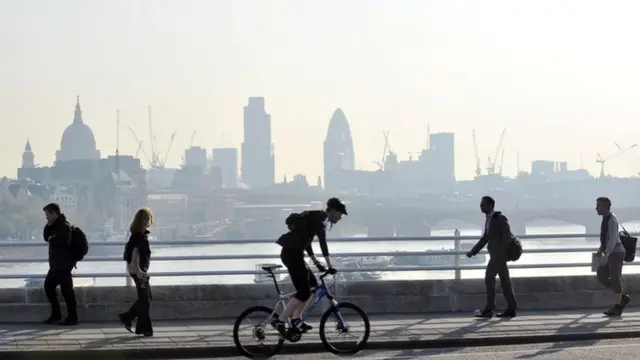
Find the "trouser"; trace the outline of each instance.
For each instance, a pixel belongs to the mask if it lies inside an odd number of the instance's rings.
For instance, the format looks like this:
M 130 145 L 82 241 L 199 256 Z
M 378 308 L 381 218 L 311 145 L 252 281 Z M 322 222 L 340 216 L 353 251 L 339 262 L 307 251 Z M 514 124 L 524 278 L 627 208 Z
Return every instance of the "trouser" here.
M 51 305 L 51 316 L 57 318 L 61 318 L 61 311 L 56 289 L 58 285 L 60 286 L 62 295 L 65 301 L 67 309 L 67 316 L 71 319 L 77 319 L 77 308 L 75 294 L 73 287 L 72 269 L 50 269 L 45 279 L 44 286 L 44 290 L 48 300 Z
M 148 278 L 141 280 L 136 275 L 130 274 L 135 283 L 137 294 L 137 299 L 127 312 L 124 315 L 131 321 L 137 318 L 135 333 L 138 334 L 153 333 L 152 322 L 150 316 L 150 306 L 152 298 L 150 283 Z
M 317 279 L 304 260 L 304 254 L 303 249 L 283 247 L 281 253 L 281 260 L 289 272 L 290 278 L 295 288 L 296 292 L 295 298 L 305 303 L 311 296 L 311 288 L 318 286 Z
M 499 276 L 501 287 L 506 300 L 507 301 L 508 309 L 513 310 L 517 309 L 517 305 L 511 281 L 508 267 L 506 261 L 492 258 L 488 262 L 485 274 L 485 281 L 487 296 L 486 309 L 490 309 L 492 310 L 496 308 L 495 301 L 495 279 L 496 275 Z
M 606 287 L 612 290 L 614 293 L 619 294 L 623 292 L 622 283 L 622 270 L 625 253 L 621 252 L 614 252 L 608 256 L 607 263 L 606 265 L 598 267 L 596 275 L 600 283 L 602 283 Z

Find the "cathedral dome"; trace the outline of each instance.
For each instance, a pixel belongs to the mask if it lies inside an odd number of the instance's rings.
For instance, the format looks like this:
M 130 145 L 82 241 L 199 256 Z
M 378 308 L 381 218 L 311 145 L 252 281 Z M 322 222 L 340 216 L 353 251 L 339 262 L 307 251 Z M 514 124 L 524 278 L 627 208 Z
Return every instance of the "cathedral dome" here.
M 81 107 L 80 108 L 79 97 L 76 104 L 73 123 L 66 128 L 62 136 L 58 158 L 58 160 L 87 159 L 92 159 L 96 157 L 96 143 L 94 134 L 90 127 L 83 122 Z

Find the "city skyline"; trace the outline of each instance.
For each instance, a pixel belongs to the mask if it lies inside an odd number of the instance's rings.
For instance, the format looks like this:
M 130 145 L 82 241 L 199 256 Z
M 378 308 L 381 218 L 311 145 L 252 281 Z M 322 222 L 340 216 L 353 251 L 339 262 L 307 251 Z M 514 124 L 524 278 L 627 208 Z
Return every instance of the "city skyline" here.
M 6 35 L 0 42 L 0 50 L 4 54 L 0 90 L 0 124 L 12 131 L 3 140 L 7 152 L 0 173 L 11 177 L 19 166 L 26 139 L 30 139 L 37 164 L 52 164 L 64 129 L 71 123 L 75 96 L 80 94 L 85 123 L 94 131 L 97 147 L 103 155 L 116 153 L 116 109 L 121 110 L 120 154 L 135 154 L 138 146 L 125 130 L 130 124 L 144 141 L 147 137 L 146 105 L 154 107 L 154 129 L 160 147 L 165 149 L 172 131 L 179 130 L 167 165 L 177 167 L 194 130 L 198 132 L 194 144 L 210 148 L 240 148 L 242 136 L 242 107 L 250 96 L 265 97 L 272 120 L 272 136 L 275 147 L 275 181 L 301 173 L 314 180 L 323 173 L 323 143 L 331 114 L 340 107 L 349 119 L 358 169 L 375 169 L 384 145 L 383 131 L 390 130 L 390 145 L 402 160 L 426 147 L 426 130 L 455 133 L 456 178 L 472 179 L 475 167 L 471 129 L 476 128 L 481 160 L 492 157 L 502 129 L 506 127 L 504 173 L 515 175 L 518 151 L 521 168 L 526 169 L 533 159 L 567 160 L 570 168 L 578 168 L 581 162 L 595 176 L 600 170 L 595 154 L 606 157 L 617 152 L 614 141 L 625 147 L 636 142 L 635 134 L 640 133 L 638 95 L 635 85 L 640 78 L 640 46 L 633 39 L 640 29 L 632 17 L 639 6 L 632 2 L 603 8 L 594 2 L 535 3 L 465 2 L 448 3 L 410 0 L 397 3 L 355 1 L 348 4 L 329 1 L 322 4 L 284 0 L 276 4 L 197 1 L 186 3 L 164 0 L 133 4 L 123 1 L 95 4 L 61 0 L 54 7 L 45 2 L 5 1 L 0 6 L 0 31 Z M 624 156 L 607 161 L 606 172 L 625 177 L 637 173 Z M 635 162 L 640 162 L 636 149 L 627 155 Z

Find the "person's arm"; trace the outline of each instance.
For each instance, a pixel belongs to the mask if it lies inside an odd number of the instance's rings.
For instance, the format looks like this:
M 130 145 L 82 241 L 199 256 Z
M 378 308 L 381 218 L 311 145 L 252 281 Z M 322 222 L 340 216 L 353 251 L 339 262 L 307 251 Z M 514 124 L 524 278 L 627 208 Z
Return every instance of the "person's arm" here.
M 57 228 L 54 233 L 49 239 L 50 243 L 57 246 L 66 246 L 70 245 L 71 241 L 72 232 L 70 226 L 66 225 L 62 225 Z
M 324 223 L 324 219 L 317 218 L 313 223 L 313 231 L 314 235 L 318 238 L 318 240 L 322 254 L 328 267 L 332 267 L 327 243 L 326 234 L 326 229 Z
M 611 216 L 608 222 L 607 236 L 606 241 L 606 247 L 604 253 L 605 255 L 609 255 L 613 252 L 618 241 L 619 233 L 619 225 L 617 219 L 613 216 Z
M 134 247 L 132 251 L 130 267 L 129 268 L 130 273 L 135 274 L 138 278 L 142 278 L 144 276 L 144 272 L 141 270 L 140 265 L 140 253 L 137 247 Z
M 473 248 L 469 251 L 468 255 L 473 256 L 477 255 L 486 245 L 488 241 L 488 237 L 485 233 L 479 240 Z
M 509 223 L 507 218 L 501 215 L 500 220 L 500 245 L 502 249 L 502 253 L 506 256 L 507 250 L 512 240 L 512 235 Z

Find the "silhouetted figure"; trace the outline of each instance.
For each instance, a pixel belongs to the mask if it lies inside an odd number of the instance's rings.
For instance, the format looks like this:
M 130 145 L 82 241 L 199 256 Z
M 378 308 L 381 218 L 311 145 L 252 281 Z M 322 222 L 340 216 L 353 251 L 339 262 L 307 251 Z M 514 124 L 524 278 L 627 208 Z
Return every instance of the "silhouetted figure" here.
M 482 198 L 480 207 L 482 212 L 486 215 L 485 227 L 483 235 L 476 245 L 467 253 L 467 257 L 475 256 L 486 244 L 490 257 L 485 274 L 485 283 L 487 295 L 486 305 L 483 310 L 478 309 L 474 315 L 485 318 L 492 317 L 496 307 L 495 302 L 495 277 L 499 275 L 502 290 L 507 302 L 508 306 L 504 312 L 497 315 L 499 317 L 507 317 L 511 318 L 516 316 L 517 305 L 513 290 L 507 263 L 507 250 L 513 239 L 513 238 L 507 218 L 500 212 L 494 211 L 495 205 L 495 200 L 488 196 Z
M 623 292 L 622 279 L 622 271 L 626 250 L 621 241 L 619 231 L 619 223 L 617 217 L 611 211 L 611 202 L 609 198 L 601 197 L 596 200 L 596 211 L 602 218 L 600 238 L 601 245 L 597 253 L 600 261 L 597 271 L 597 278 L 603 285 L 613 291 L 613 303 L 612 307 L 603 313 L 608 316 L 620 316 L 626 306 L 631 300 L 630 296 Z
M 76 264 L 73 257 L 71 248 L 72 236 L 72 227 L 61 210 L 58 204 L 52 203 L 47 205 L 43 209 L 46 217 L 47 223 L 44 228 L 43 235 L 45 242 L 49 243 L 48 258 L 50 268 L 44 282 L 44 290 L 48 300 L 51 305 L 51 316 L 43 322 L 46 324 L 52 324 L 58 321 L 60 325 L 76 325 L 78 321 L 76 301 L 73 285 L 72 270 Z M 67 318 L 61 322 L 61 311 L 56 289 L 59 284 L 62 295 L 65 301 L 67 309 Z
M 136 212 L 130 227 L 130 238 L 125 247 L 124 258 L 127 264 L 128 271 L 130 275 L 134 280 L 137 292 L 137 299 L 128 311 L 118 315 L 121 322 L 129 332 L 132 332 L 132 323 L 137 317 L 135 332 L 137 334 L 141 334 L 147 337 L 153 336 L 153 330 L 150 315 L 150 305 L 152 297 L 148 273 L 151 253 L 149 241 L 149 229 L 153 221 L 151 210 L 147 208 L 142 208 Z

